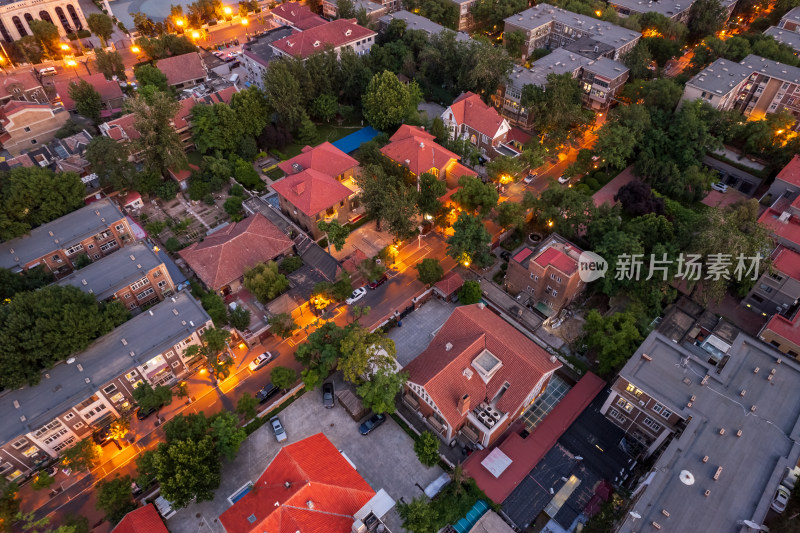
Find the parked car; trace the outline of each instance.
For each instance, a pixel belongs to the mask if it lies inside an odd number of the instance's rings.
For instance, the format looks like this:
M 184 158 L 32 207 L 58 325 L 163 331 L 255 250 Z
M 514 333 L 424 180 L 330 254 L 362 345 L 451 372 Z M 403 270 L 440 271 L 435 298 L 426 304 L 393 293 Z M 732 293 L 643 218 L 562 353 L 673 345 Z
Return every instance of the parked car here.
M 45 472 L 51 477 L 55 477 L 58 473 L 59 471 L 58 464 L 54 464 L 45 469 Z
M 525 184 L 529 184 L 533 182 L 533 181 L 538 175 L 538 173 L 529 173 L 523 180 Z
M 364 287 L 359 287 L 353 291 L 350 297 L 346 299 L 346 304 L 351 305 L 360 299 L 365 295 L 367 291 Z
M 334 386 L 332 382 L 325 382 L 322 387 L 322 396 L 323 404 L 325 408 L 333 408 L 335 405 L 334 390 Z
M 55 76 L 58 74 L 57 70 L 53 67 L 47 67 L 39 70 L 39 73 L 41 77 L 46 77 Z
M 145 410 L 143 408 L 139 407 L 136 411 L 136 418 L 139 420 L 143 420 L 147 418 L 152 414 L 158 410 L 154 407 L 149 408 L 151 409 Z
M 282 442 L 288 438 L 284 428 L 281 423 L 277 415 L 271 418 L 270 421 L 273 431 L 277 441 Z
M 388 276 L 385 272 L 381 277 L 373 281 L 369 282 L 367 286 L 371 289 L 375 289 L 380 286 L 388 280 Z
M 261 389 L 256 393 L 255 397 L 260 403 L 264 403 L 279 392 L 279 388 L 270 382 Z
M 275 355 L 270 352 L 264 352 L 256 357 L 248 366 L 250 370 L 254 372 L 265 366 L 270 362 L 275 359 L 276 355 Z
M 771 507 L 775 512 L 779 513 L 783 513 L 785 510 L 791 494 L 789 490 L 782 486 L 779 486 L 774 497 L 772 502 Z
M 729 187 L 725 184 L 721 182 L 716 182 L 711 185 L 712 189 L 722 193 L 726 193 L 728 188 Z
M 561 184 L 567 184 L 570 180 L 571 179 L 562 175 L 558 178 L 558 182 Z
M 369 418 L 361 424 L 359 430 L 362 435 L 367 435 L 386 421 L 386 414 L 375 414 Z
M 511 257 L 511 255 L 510 251 L 506 250 L 505 250 L 500 253 L 501 260 L 502 259 L 507 262 L 509 262 Z

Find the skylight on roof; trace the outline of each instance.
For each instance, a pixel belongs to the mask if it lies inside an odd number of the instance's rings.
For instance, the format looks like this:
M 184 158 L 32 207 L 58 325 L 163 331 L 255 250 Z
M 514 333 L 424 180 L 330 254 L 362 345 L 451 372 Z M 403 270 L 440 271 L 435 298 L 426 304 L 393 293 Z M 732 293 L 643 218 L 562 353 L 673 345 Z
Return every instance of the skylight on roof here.
M 496 372 L 502 365 L 502 363 L 499 359 L 486 349 L 484 349 L 472 362 L 472 367 L 476 369 L 484 382 L 488 382 Z

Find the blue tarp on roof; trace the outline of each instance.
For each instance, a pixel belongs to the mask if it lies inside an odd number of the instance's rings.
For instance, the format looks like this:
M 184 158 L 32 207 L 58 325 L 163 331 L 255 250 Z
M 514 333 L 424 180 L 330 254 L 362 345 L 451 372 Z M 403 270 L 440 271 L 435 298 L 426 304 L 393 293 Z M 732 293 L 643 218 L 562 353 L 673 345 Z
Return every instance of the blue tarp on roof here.
M 370 141 L 380 133 L 380 132 L 369 126 L 368 126 L 342 138 L 331 144 L 345 153 L 349 154 L 359 148 L 362 143 Z
M 487 503 L 482 500 L 478 500 L 468 513 L 466 517 L 459 520 L 453 527 L 458 533 L 468 533 L 482 516 L 485 514 L 489 507 Z

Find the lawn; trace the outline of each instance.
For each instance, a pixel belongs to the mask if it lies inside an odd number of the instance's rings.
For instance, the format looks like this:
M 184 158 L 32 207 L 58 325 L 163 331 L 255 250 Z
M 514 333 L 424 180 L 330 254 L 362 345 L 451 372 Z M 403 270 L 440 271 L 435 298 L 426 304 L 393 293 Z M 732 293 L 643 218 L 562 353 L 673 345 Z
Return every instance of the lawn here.
M 359 130 L 363 126 L 341 127 L 329 124 L 317 124 L 318 140 L 318 145 L 326 141 L 333 142 Z M 288 159 L 299 155 L 304 145 L 300 143 L 295 142 L 284 147 L 281 151 Z

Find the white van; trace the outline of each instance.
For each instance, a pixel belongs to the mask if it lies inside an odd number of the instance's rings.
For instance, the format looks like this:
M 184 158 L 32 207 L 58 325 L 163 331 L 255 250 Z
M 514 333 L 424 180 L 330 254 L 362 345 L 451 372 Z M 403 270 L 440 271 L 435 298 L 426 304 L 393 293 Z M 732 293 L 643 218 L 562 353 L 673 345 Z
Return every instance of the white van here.
M 229 79 L 229 81 L 235 85 L 238 85 L 238 82 L 240 78 L 240 75 L 237 73 L 233 73 Z
M 39 73 L 41 77 L 46 77 L 55 76 L 58 74 L 56 69 L 53 67 L 47 67 L 39 70 Z

